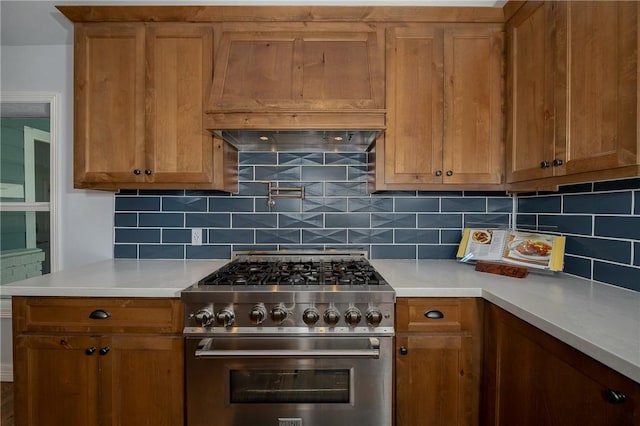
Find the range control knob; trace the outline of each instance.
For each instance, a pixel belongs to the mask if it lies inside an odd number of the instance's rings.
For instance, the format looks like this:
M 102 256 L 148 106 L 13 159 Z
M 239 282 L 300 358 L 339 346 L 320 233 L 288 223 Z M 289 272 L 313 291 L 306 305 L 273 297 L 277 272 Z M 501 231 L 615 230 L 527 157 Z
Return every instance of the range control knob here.
M 355 326 L 361 321 L 362 317 L 361 313 L 359 309 L 355 307 L 351 307 L 346 311 L 344 315 L 345 317 L 345 321 L 351 326 Z
M 286 309 L 282 306 L 275 306 L 275 307 L 271 309 L 270 316 L 273 321 L 277 323 L 280 323 L 286 319 L 288 314 L 287 313 Z
M 340 318 L 340 313 L 334 308 L 328 308 L 324 313 L 324 320 L 328 326 L 334 326 L 339 322 Z
M 261 324 L 266 318 L 266 309 L 263 304 L 261 304 L 254 305 L 249 314 L 250 321 L 254 324 L 257 325 Z
M 190 318 L 193 318 L 197 325 L 201 327 L 207 327 L 213 323 L 213 313 L 208 309 L 202 309 L 193 314 L 191 314 Z
M 382 313 L 379 309 L 375 308 L 370 308 L 367 312 L 365 316 L 367 324 L 374 327 L 378 326 L 381 322 L 383 318 L 383 314 Z
M 303 322 L 309 326 L 312 326 L 321 318 L 317 309 L 312 307 L 313 308 L 307 308 L 303 313 Z
M 215 318 L 218 325 L 226 327 L 230 327 L 234 322 L 235 318 L 235 314 L 231 308 L 224 308 L 217 313 Z

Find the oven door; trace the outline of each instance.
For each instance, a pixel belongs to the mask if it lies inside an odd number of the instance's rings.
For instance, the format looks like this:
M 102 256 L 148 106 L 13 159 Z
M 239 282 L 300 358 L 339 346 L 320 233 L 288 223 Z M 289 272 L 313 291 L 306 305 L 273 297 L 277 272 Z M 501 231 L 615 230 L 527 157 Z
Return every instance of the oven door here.
M 202 338 L 190 337 L 186 339 L 186 401 L 188 426 L 214 425 L 227 426 L 308 426 L 354 424 L 364 424 L 372 426 L 388 426 L 392 424 L 392 337 L 332 337 L 222 337 Z

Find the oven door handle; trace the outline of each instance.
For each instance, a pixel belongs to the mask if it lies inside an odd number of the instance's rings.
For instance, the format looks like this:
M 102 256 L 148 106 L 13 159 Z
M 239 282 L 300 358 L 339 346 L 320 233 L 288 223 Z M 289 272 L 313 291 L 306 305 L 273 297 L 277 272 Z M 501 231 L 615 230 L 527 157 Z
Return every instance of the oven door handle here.
M 373 358 L 378 359 L 380 356 L 380 343 L 378 338 L 369 338 L 369 348 L 365 349 L 260 349 L 210 349 L 213 343 L 213 339 L 209 338 L 202 340 L 195 353 L 195 358 L 227 358 L 231 357 L 238 358 L 341 358 Z

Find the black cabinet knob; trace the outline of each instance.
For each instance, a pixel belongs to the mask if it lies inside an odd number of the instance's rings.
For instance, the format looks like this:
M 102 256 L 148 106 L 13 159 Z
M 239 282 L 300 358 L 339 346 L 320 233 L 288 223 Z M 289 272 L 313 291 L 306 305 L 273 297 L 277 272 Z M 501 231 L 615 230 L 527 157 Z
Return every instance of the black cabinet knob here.
M 109 312 L 102 309 L 97 309 L 92 312 L 89 316 L 91 319 L 106 319 L 110 317 L 110 313 Z
M 148 169 L 145 169 L 144 173 L 146 174 L 144 175 L 150 175 L 152 174 L 152 170 Z
M 96 352 L 96 347 L 90 347 L 85 350 L 85 354 L 89 356 Z
M 559 159 L 554 159 L 552 163 L 553 166 L 562 166 L 564 164 L 563 160 Z
M 453 175 L 453 171 L 451 170 L 447 170 L 446 173 L 447 176 L 451 176 Z
M 605 400 L 606 399 L 609 403 L 614 404 L 619 404 L 623 403 L 626 399 L 626 398 L 625 394 L 619 391 L 614 390 L 610 389 L 608 389 L 604 391 Z
M 134 169 L 133 172 L 134 175 L 139 175 L 141 174 L 141 170 L 137 169 Z
M 107 346 L 105 347 L 104 347 L 99 350 L 99 354 L 102 355 L 102 356 L 107 354 L 110 350 L 111 349 Z
M 436 176 L 441 176 L 442 174 L 442 170 L 437 170 L 435 173 Z
M 444 314 L 441 311 L 437 310 L 429 310 L 424 313 L 424 315 L 425 317 L 431 319 L 442 319 L 444 318 Z
M 408 350 L 405 346 L 401 346 L 400 349 L 400 354 L 402 355 L 406 355 L 408 354 Z
M 547 161 L 543 161 L 540 163 L 540 167 L 544 169 L 545 168 L 549 168 L 551 165 L 551 163 Z

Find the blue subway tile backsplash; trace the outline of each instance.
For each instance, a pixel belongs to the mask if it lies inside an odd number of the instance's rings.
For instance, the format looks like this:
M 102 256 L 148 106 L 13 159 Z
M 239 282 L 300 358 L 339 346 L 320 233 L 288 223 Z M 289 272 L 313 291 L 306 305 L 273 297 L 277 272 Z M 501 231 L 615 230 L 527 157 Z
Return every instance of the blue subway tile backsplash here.
M 207 197 L 180 196 L 166 197 L 162 197 L 162 211 L 172 211 L 183 212 L 187 211 L 196 212 L 207 212 Z
M 567 239 L 565 252 L 569 254 L 601 259 L 628 264 L 631 262 L 631 243 L 627 241 L 577 236 L 573 236 Z
M 366 153 L 240 152 L 239 193 L 229 194 L 218 191 L 196 190 L 144 191 L 124 190 L 115 195 L 114 258 L 167 259 L 230 259 L 233 251 L 288 249 L 292 250 L 333 249 L 368 251 L 370 258 L 407 259 L 454 259 L 463 226 L 510 226 L 515 222 L 520 226 L 561 233 L 568 237 L 564 272 L 640 291 L 640 178 L 562 186 L 558 191 L 521 194 L 514 199 L 505 193 L 493 191 L 385 191 L 368 194 L 367 158 Z M 276 198 L 272 208 L 267 203 L 267 180 L 275 186 L 305 187 L 305 198 Z M 190 241 L 192 228 L 203 228 L 203 246 L 191 246 Z M 514 221 L 513 210 L 515 203 L 517 214 Z
M 564 206 L 563 213 L 580 213 L 603 214 L 631 214 L 632 210 L 632 193 L 629 191 L 623 191 L 619 192 L 609 192 L 574 195 L 567 195 L 563 196 L 564 200 Z
M 610 282 L 613 276 L 616 285 L 636 291 L 640 291 L 640 276 L 638 268 L 630 267 L 623 265 L 595 261 L 593 269 L 593 279 L 599 281 Z
M 115 229 L 116 233 L 114 252 L 115 258 L 230 258 L 232 251 L 285 249 L 283 248 L 366 250 L 372 258 L 453 259 L 464 223 L 508 226 L 511 222 L 512 198 L 503 192 L 459 191 L 388 191 L 370 194 L 368 188 L 367 153 L 240 152 L 239 192 L 231 195 L 217 191 L 123 191 L 116 195 Z M 305 198 L 276 198 L 272 208 L 267 203 L 267 180 L 275 186 L 305 187 Z M 203 246 L 190 246 L 191 228 L 203 228 Z M 155 230 L 154 236 L 137 232 Z
M 640 205 L 640 178 L 571 185 L 560 187 L 557 195 L 538 193 L 521 195 L 518 202 L 519 210 L 516 222 L 521 227 L 526 225 L 546 231 L 557 232 L 566 236 L 565 272 L 574 275 L 640 291 Z M 558 211 L 549 205 L 549 197 L 559 199 L 562 210 Z

